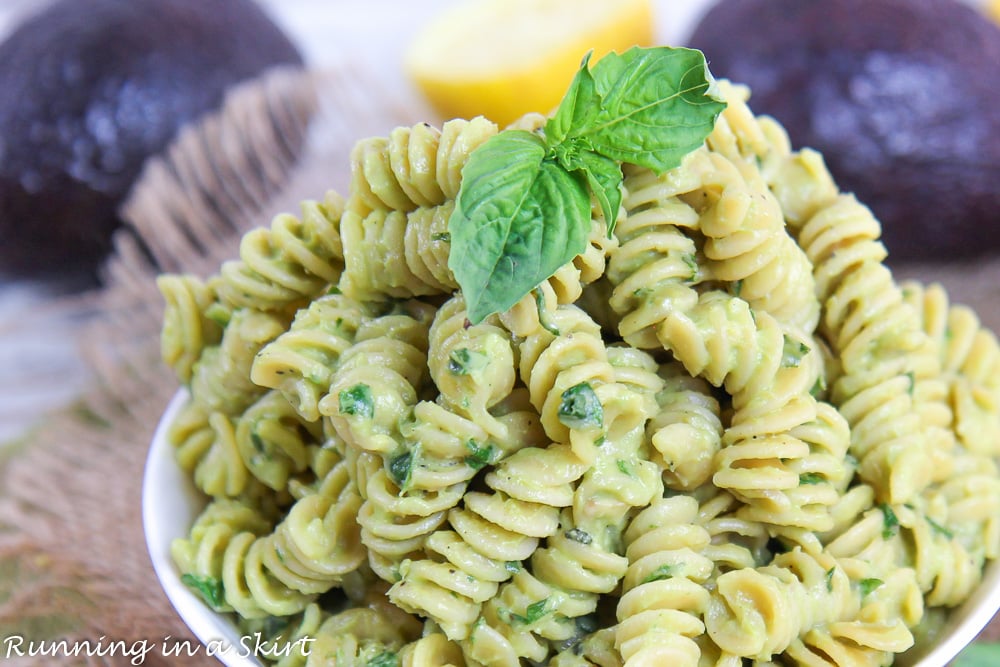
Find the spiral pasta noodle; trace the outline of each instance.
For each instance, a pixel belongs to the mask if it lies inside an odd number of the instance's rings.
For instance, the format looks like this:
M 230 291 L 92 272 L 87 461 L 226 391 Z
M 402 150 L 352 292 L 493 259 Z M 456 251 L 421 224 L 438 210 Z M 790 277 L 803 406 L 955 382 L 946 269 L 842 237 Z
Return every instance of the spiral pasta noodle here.
M 1000 555 L 1000 345 L 971 309 L 951 303 L 941 285 L 897 284 L 888 268 L 878 220 L 850 195 L 841 193 L 818 152 L 794 149 L 777 121 L 751 112 L 748 88 L 722 80 L 715 86 L 727 105 L 705 142 L 664 173 L 622 163 L 622 201 L 611 233 L 598 197 L 592 197 L 587 245 L 508 309 L 473 324 L 451 269 L 449 226 L 470 154 L 499 131 L 483 118 L 414 125 L 359 142 L 352 153 L 349 197 L 332 193 L 245 235 L 239 256 L 206 281 L 191 275 L 162 275 L 157 282 L 165 303 L 160 355 L 189 393 L 166 432 L 176 459 L 208 504 L 171 552 L 187 587 L 259 640 L 263 658 L 282 666 L 437 667 L 621 667 L 663 664 L 696 667 L 883 667 L 921 641 L 982 583 L 984 568 Z M 546 132 L 548 118 L 530 113 L 511 126 L 526 132 Z
M 824 629 L 833 636 L 849 632 L 861 612 L 861 594 L 853 586 L 844 568 L 833 557 L 826 554 L 811 555 L 797 549 L 776 556 L 770 565 L 754 569 L 735 570 L 719 576 L 705 619 L 708 634 L 722 649 L 736 655 L 766 660 L 789 649 L 799 638 Z M 869 650 L 901 651 L 913 644 L 912 636 L 904 625 L 896 625 L 865 633 L 857 631 L 845 636 L 855 641 L 866 639 L 872 641 Z M 741 593 L 752 596 L 758 603 L 746 606 L 738 600 Z
M 269 228 L 259 228 L 246 233 L 240 242 L 239 259 L 223 263 L 218 278 L 211 282 L 222 301 L 236 307 L 247 307 L 271 311 L 285 311 L 318 296 L 327 286 L 337 282 L 343 269 L 343 253 L 339 225 L 345 202 L 337 193 L 329 190 L 323 201 L 304 201 L 300 217 L 285 213 L 275 216 Z
M 647 426 L 654 452 L 653 458 L 663 470 L 664 486 L 675 490 L 692 491 L 708 481 L 715 471 L 715 457 L 721 448 L 723 428 L 719 404 L 712 394 L 708 385 L 703 379 L 689 377 L 674 363 L 663 365 L 659 372 L 665 377 L 665 386 L 657 395 L 659 409 Z
M 940 363 L 942 377 L 933 376 L 917 386 L 917 397 L 928 383 L 937 382 L 944 385 L 943 389 L 938 389 L 935 398 L 945 401 L 948 408 L 938 424 L 951 428 L 955 436 L 965 449 L 973 453 L 986 456 L 997 456 L 997 443 L 1000 438 L 1000 379 L 1000 347 L 994 334 L 981 326 L 977 315 L 967 307 L 951 304 L 942 286 L 935 284 L 924 287 L 914 281 L 902 284 L 904 298 L 918 311 L 925 331 L 931 339 Z
M 358 328 L 369 313 L 365 307 L 339 294 L 331 294 L 319 298 L 297 313 L 288 330 L 258 352 L 252 363 L 250 379 L 259 386 L 280 390 L 291 405 L 308 421 L 317 421 L 319 417 L 319 402 L 328 392 L 332 374 L 342 353 L 352 345 Z
M 644 506 L 662 491 L 658 467 L 641 455 L 645 446 L 644 424 L 655 404 L 652 395 L 660 386 L 655 362 L 641 351 L 613 347 L 607 351 L 612 364 L 612 382 L 598 388 L 607 434 L 591 467 L 582 476 L 572 496 L 572 507 L 563 511 L 546 544 L 535 551 L 526 567 L 518 568 L 510 582 L 504 584 L 494 598 L 484 605 L 483 613 L 463 647 L 472 659 L 486 664 L 509 665 L 521 655 L 540 661 L 548 654 L 547 642 L 567 642 L 574 636 L 574 621 L 594 612 L 599 596 L 613 590 L 628 564 L 617 552 L 625 517 L 631 508 Z
M 285 489 L 291 478 L 307 470 L 312 462 L 311 451 L 321 445 L 322 431 L 319 423 L 305 421 L 280 392 L 273 390 L 264 394 L 241 415 L 235 427 L 235 440 L 241 458 L 248 471 L 257 479 L 276 492 Z
M 316 492 L 296 501 L 281 522 L 271 530 L 271 524 L 255 509 L 236 501 L 218 500 L 209 506 L 196 521 L 188 539 L 175 541 L 171 551 L 184 573 L 203 582 L 212 582 L 220 598 L 223 593 L 225 604 L 219 602 L 218 609 L 234 609 L 244 618 L 261 618 L 269 615 L 284 616 L 300 612 L 320 593 L 327 591 L 346 574 L 357 569 L 364 557 L 354 517 L 360 504 L 360 499 L 343 463 L 331 471 Z
M 222 328 L 209 314 L 211 306 L 217 302 L 212 289 L 194 275 L 164 275 L 157 278 L 157 286 L 165 301 L 161 339 L 161 358 L 170 367 L 181 382 L 190 382 L 193 367 L 206 347 L 216 345 L 221 338 Z
M 713 574 L 713 562 L 701 552 L 709 545 L 711 537 L 704 527 L 697 525 L 698 502 L 691 496 L 679 496 L 655 501 L 632 520 L 624 536 L 629 566 L 623 581 L 623 593 L 617 607 L 616 644 L 626 665 L 668 664 L 680 667 L 698 667 L 701 651 L 694 639 L 706 632 L 702 617 L 708 606 L 710 594 L 703 584 Z
M 256 355 L 263 347 L 280 335 L 287 327 L 287 321 L 275 315 L 250 309 L 239 309 L 233 312 L 223 332 L 219 344 L 205 348 L 193 368 L 189 386 L 194 400 L 210 409 L 230 415 L 238 415 L 263 393 L 263 389 L 250 380 L 250 370 Z
M 880 228 L 870 212 L 851 196 L 842 196 L 805 222 L 798 238 L 815 266 L 818 292 L 826 305 L 823 327 L 834 352 L 840 356 L 844 374 L 832 386 L 832 400 L 851 425 L 851 451 L 860 461 L 859 474 L 890 502 L 908 502 L 930 482 L 931 473 L 926 448 L 926 434 L 918 414 L 913 409 L 911 373 L 916 373 L 914 358 L 905 353 L 918 351 L 927 341 L 913 309 L 903 300 L 902 293 L 881 261 L 886 251 L 876 240 Z

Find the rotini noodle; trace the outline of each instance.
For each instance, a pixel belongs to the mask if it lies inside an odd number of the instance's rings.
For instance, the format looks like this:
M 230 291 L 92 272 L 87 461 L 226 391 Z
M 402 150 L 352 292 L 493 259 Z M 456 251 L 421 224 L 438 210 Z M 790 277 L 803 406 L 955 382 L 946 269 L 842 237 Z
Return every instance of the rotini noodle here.
M 330 190 L 322 201 L 303 201 L 301 216 L 297 217 L 287 213 L 280 214 L 273 219 L 269 228 L 259 228 L 246 233 L 240 244 L 240 259 L 223 263 L 219 278 L 209 282 L 217 291 L 221 300 L 235 307 L 247 307 L 271 311 L 284 311 L 294 308 L 319 295 L 327 286 L 338 283 L 343 267 L 343 250 L 339 228 L 345 201 L 336 193 Z
M 239 256 L 209 279 L 167 274 L 157 280 L 165 303 L 160 355 L 189 393 L 166 432 L 177 462 L 208 502 L 186 537 L 175 540 L 170 551 L 187 587 L 257 640 L 263 658 L 282 667 L 523 667 L 645 667 L 885 667 L 916 643 L 929 643 L 951 609 L 969 600 L 1000 548 L 1000 345 L 969 307 L 951 304 L 941 285 L 897 284 L 888 268 L 879 223 L 852 195 L 840 193 L 819 152 L 794 149 L 778 121 L 751 112 L 747 87 L 718 80 L 711 89 L 727 103 L 705 142 L 664 173 L 622 163 L 622 201 L 611 233 L 598 196 L 592 196 L 587 244 L 581 252 L 505 310 L 473 324 L 450 264 L 450 226 L 468 157 L 499 130 L 484 118 L 402 127 L 355 145 L 348 199 L 332 193 L 243 236 Z M 529 113 L 510 127 L 544 136 L 549 118 Z

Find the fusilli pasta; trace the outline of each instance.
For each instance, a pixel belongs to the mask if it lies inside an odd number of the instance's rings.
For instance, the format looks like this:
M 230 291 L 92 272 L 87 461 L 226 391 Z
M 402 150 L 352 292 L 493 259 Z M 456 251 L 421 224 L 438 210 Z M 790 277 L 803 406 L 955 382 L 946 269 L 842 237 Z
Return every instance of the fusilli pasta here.
M 244 236 L 239 255 L 215 276 L 165 275 L 157 281 L 165 302 L 161 356 L 190 394 L 167 431 L 178 463 L 205 496 L 208 505 L 171 551 L 185 583 L 218 612 L 234 614 L 243 630 L 259 634 L 267 657 L 282 667 L 345 665 L 364 667 L 521 667 L 527 663 L 563 667 L 670 665 L 697 667 L 883 667 L 922 638 L 981 583 L 984 566 L 1000 556 L 1000 345 L 969 308 L 951 304 L 942 286 L 894 282 L 872 212 L 838 189 L 818 152 L 793 149 L 781 125 L 751 112 L 747 88 L 719 81 L 727 107 L 704 143 L 664 173 L 623 163 L 623 196 L 612 234 L 595 195 L 587 247 L 509 308 L 473 325 L 449 262 L 449 228 L 469 155 L 499 131 L 484 118 L 409 126 L 358 143 L 351 156 L 351 190 L 346 200 L 333 193 Z M 547 117 L 529 113 L 513 127 L 544 134 Z

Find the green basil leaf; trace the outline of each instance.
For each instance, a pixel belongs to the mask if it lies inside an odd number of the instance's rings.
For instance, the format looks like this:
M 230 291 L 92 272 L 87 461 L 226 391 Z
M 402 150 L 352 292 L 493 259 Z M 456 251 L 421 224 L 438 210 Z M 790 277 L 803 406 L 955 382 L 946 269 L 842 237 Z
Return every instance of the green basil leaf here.
M 601 110 L 587 126 L 569 134 L 588 137 L 595 151 L 620 161 L 647 167 L 659 173 L 678 166 L 685 155 L 700 146 L 713 128 L 718 114 L 726 107 L 725 103 L 710 96 L 711 80 L 703 54 L 693 49 L 661 47 L 647 49 L 635 47 L 622 54 L 610 53 L 597 62 L 592 70 L 596 91 L 601 99 Z
M 822 474 L 814 472 L 800 473 L 800 485 L 812 485 L 824 483 L 825 479 Z
M 560 267 L 585 250 L 591 222 L 589 197 L 583 183 L 556 163 L 546 159 L 546 147 L 540 138 L 528 132 L 514 130 L 498 133 L 472 153 L 462 172 L 462 184 L 456 208 L 449 222 L 452 244 L 448 263 L 465 296 L 469 319 L 474 325 L 492 313 L 506 311 L 538 284 L 549 278 Z
M 569 539 L 585 545 L 588 545 L 592 543 L 593 539 L 591 535 L 585 531 L 575 527 L 568 530 L 564 533 L 567 539 Z
M 589 62 L 592 52 L 587 52 L 567 92 L 553 116 L 548 120 L 545 126 L 546 142 L 550 147 L 563 142 L 573 129 L 588 126 L 600 110 L 600 99 L 595 90 L 594 80 L 589 67 Z
M 553 152 L 558 162 L 568 171 L 582 173 L 602 209 L 609 238 L 613 232 L 622 199 L 623 176 L 620 163 L 585 147 L 587 143 L 585 140 L 577 139 L 568 141 L 556 147 Z

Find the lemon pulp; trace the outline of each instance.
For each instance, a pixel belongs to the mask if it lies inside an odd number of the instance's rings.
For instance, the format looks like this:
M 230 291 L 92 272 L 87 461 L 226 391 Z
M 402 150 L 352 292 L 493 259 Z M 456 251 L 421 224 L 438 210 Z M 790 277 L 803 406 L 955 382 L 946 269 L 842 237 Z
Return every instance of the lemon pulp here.
M 483 115 L 503 126 L 529 111 L 549 112 L 559 103 L 585 54 L 593 49 L 593 61 L 610 51 L 622 51 L 634 45 L 649 46 L 653 39 L 653 13 L 651 0 L 471 0 L 445 13 L 418 34 L 406 55 L 406 70 L 434 107 L 445 117 L 470 117 Z

